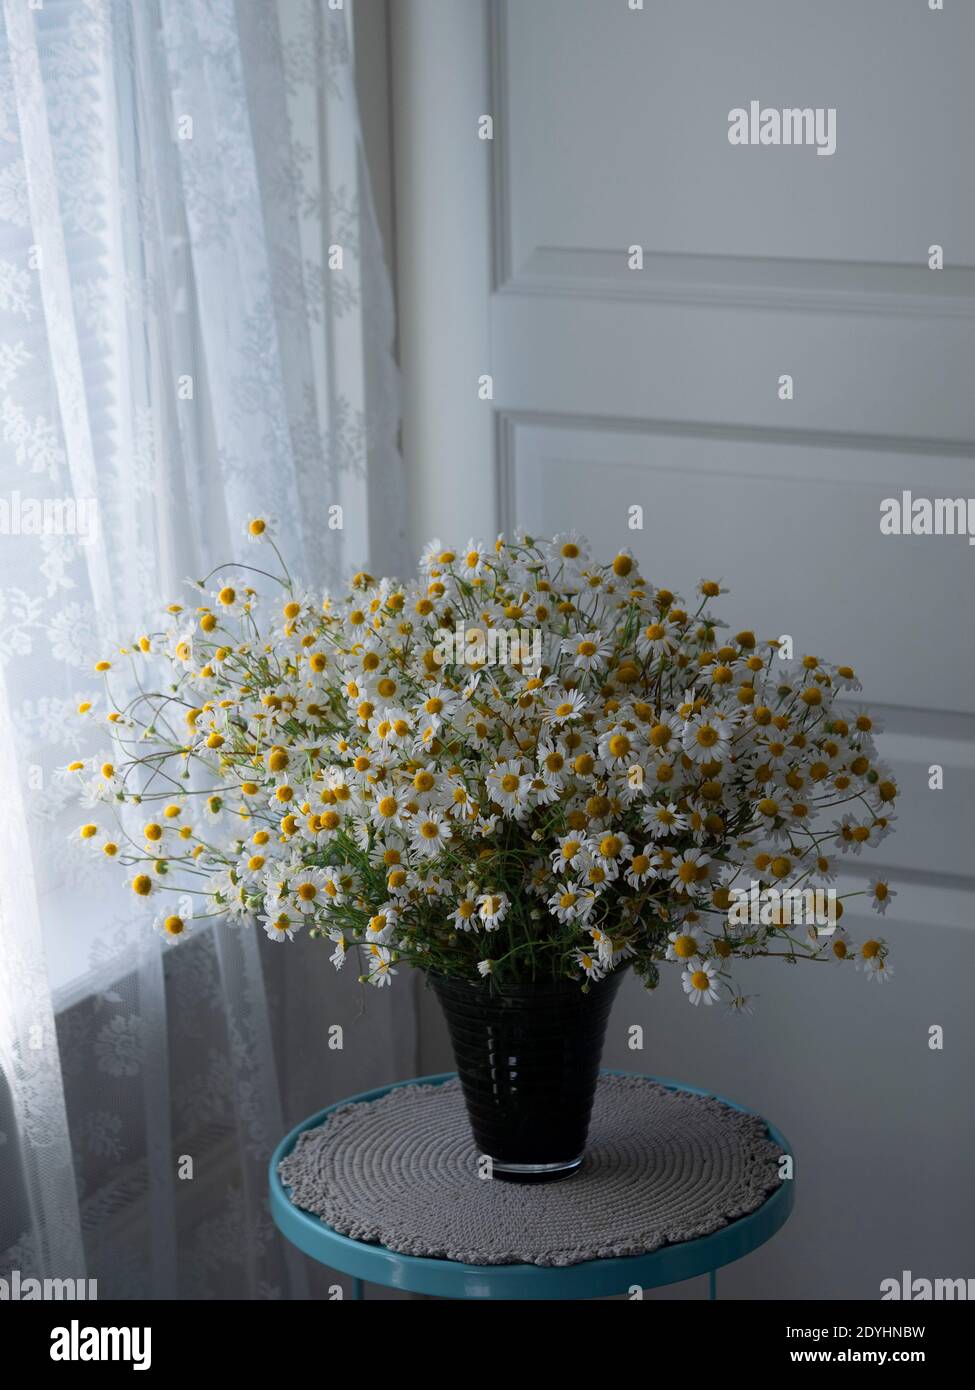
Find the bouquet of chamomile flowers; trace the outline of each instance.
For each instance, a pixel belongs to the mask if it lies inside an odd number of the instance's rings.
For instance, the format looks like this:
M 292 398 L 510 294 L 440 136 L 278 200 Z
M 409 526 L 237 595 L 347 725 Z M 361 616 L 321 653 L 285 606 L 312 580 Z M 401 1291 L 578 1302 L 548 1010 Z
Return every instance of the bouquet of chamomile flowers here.
M 266 547 L 274 573 L 230 565 L 116 657 L 102 660 L 111 751 L 73 763 L 91 819 L 79 829 L 82 840 L 122 868 L 165 939 L 178 942 L 213 917 L 259 926 L 273 942 L 307 936 L 325 944 L 337 969 L 353 956 L 358 979 L 382 987 L 403 965 L 504 989 L 555 977 L 587 983 L 628 965 L 653 988 L 662 962 L 674 964 L 689 1002 L 748 1004 L 729 974 L 735 959 L 766 956 L 854 962 L 872 980 L 891 974 L 885 940 L 852 941 L 840 923 L 844 905 L 832 889 L 839 860 L 879 843 L 891 831 L 897 786 L 876 755 L 872 717 L 839 701 L 860 686 L 853 670 L 809 655 L 787 660 L 781 642 L 729 630 L 714 610 L 721 585 L 704 579 L 688 599 L 648 581 L 627 550 L 599 563 L 578 534 L 543 540 L 523 534 L 458 549 L 431 542 L 412 583 L 357 573 L 341 595 L 313 591 L 291 580 L 267 520 L 254 517 L 244 530 Z M 881 913 L 894 894 L 876 880 L 865 889 Z

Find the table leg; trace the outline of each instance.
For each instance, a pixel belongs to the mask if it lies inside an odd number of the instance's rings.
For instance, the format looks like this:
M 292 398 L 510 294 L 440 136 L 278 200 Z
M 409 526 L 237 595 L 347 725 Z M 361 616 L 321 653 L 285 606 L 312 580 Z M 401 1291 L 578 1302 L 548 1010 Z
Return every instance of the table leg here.
M 708 1276 L 709 1280 L 709 1300 L 714 1301 L 717 1299 L 716 1286 L 716 1270 L 710 1271 Z
M 359 1278 L 353 1278 L 352 1283 L 352 1299 L 358 1301 L 363 1300 L 363 1281 Z

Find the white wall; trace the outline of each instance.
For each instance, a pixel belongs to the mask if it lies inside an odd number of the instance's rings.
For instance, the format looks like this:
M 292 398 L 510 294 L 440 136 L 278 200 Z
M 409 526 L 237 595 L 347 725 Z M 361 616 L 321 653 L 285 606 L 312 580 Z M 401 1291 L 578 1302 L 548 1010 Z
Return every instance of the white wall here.
M 975 5 L 932 12 L 918 0 L 687 0 L 631 12 L 622 0 L 397 0 L 392 12 L 398 278 L 414 541 L 438 531 L 456 540 L 519 524 L 542 533 L 577 526 L 606 554 L 630 543 L 653 581 L 687 592 L 703 574 L 724 577 L 735 621 L 858 668 L 889 729 L 882 746 L 902 785 L 901 829 L 869 863 L 891 873 L 900 893 L 883 928 L 896 950 L 896 978 L 886 991 L 824 966 L 754 966 L 758 1016 L 738 1023 L 688 1009 L 669 978 L 652 998 L 628 985 L 618 1005 L 605 1061 L 709 1086 L 765 1111 L 792 1139 L 798 1159 L 798 1210 L 780 1237 L 727 1275 L 726 1289 L 741 1296 L 876 1297 L 886 1275 L 969 1276 L 975 1221 L 966 1158 L 975 1144 L 969 1075 L 975 1035 L 964 969 L 973 940 L 975 729 L 971 548 L 961 539 L 881 537 L 879 500 L 906 487 L 923 496 L 968 496 L 975 450 L 975 185 L 965 176 L 975 115 Z M 768 105 L 837 108 L 837 152 L 729 146 L 727 112 L 756 98 Z M 441 1021 L 425 1008 L 421 1050 L 424 1071 L 450 1066 Z M 625 1052 L 629 1022 L 646 1025 L 646 1052 Z M 928 245 L 945 245 L 947 269 L 927 270 Z M 476 377 L 493 373 L 495 400 L 477 401 Z M 480 113 L 494 115 L 495 141 L 476 140 Z M 625 249 L 645 246 L 645 270 L 627 270 Z M 644 506 L 645 530 L 627 530 L 627 508 Z M 929 1025 L 945 1026 L 944 1051 L 928 1050 Z M 795 377 L 795 400 L 778 399 L 779 374 Z M 945 790 L 928 790 L 930 764 L 944 765 Z

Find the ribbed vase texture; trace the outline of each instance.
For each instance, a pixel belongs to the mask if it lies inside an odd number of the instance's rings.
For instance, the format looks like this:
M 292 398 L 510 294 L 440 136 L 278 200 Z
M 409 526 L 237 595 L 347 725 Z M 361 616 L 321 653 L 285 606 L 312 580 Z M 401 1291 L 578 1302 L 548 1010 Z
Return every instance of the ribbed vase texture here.
M 551 980 L 500 993 L 487 981 L 475 983 L 430 976 L 447 1021 L 475 1144 L 480 1152 L 501 1165 L 568 1165 L 580 1158 L 585 1147 L 608 1017 L 623 974 L 620 970 L 595 983 L 584 994 L 577 982 Z

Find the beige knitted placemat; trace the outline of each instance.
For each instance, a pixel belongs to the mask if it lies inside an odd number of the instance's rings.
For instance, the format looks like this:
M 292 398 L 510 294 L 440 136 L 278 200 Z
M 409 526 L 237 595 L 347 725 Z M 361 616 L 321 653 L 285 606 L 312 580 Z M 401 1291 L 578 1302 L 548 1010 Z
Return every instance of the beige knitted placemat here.
M 756 1210 L 780 1183 L 777 1161 L 783 1151 L 769 1138 L 765 1122 L 711 1098 L 669 1089 L 644 1077 L 602 1076 L 598 1084 L 585 1163 L 573 1177 L 543 1185 L 524 1185 L 480 1178 L 459 1081 L 397 1088 L 375 1101 L 351 1104 L 333 1113 L 323 1126 L 301 1134 L 292 1152 L 278 1167 L 293 1202 L 345 1236 L 409 1255 L 443 1258 L 475 1265 L 522 1263 L 561 1267 L 589 1260 L 651 1253 L 664 1245 L 710 1234 L 734 1219 Z

